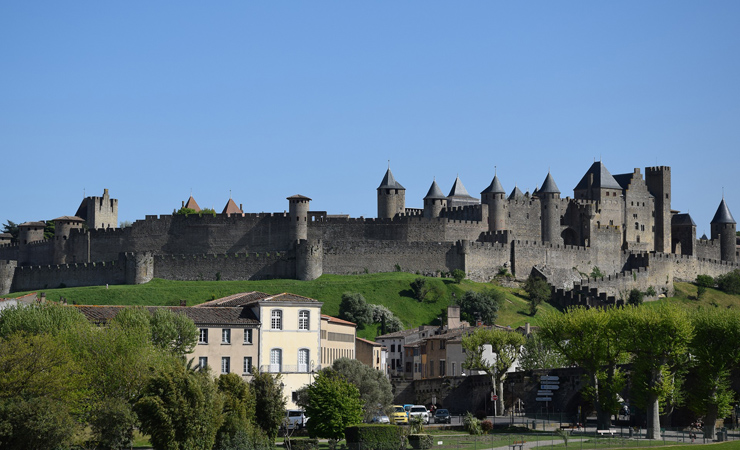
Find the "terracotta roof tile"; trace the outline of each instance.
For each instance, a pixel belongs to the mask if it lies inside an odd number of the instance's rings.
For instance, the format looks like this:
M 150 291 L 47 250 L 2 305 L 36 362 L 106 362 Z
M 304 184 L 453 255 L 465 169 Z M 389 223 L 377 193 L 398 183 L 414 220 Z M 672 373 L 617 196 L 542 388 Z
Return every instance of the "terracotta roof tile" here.
M 195 307 L 231 307 L 242 306 L 253 303 L 270 296 L 270 295 L 262 292 L 252 291 L 251 292 L 239 293 L 229 296 L 213 300 L 194 306 Z
M 358 326 L 355 323 L 341 319 L 331 316 L 322 314 L 320 318 L 325 319 L 329 322 L 332 323 L 336 323 L 354 326 L 354 327 Z

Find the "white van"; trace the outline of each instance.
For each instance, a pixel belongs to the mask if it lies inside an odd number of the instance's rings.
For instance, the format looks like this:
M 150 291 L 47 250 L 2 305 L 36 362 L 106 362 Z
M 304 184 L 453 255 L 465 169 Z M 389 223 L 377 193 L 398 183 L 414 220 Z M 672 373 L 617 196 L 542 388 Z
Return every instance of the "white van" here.
M 286 410 L 286 418 L 284 422 L 284 428 L 291 430 L 296 429 L 300 429 L 304 428 L 308 419 L 305 415 L 305 412 L 301 410 Z

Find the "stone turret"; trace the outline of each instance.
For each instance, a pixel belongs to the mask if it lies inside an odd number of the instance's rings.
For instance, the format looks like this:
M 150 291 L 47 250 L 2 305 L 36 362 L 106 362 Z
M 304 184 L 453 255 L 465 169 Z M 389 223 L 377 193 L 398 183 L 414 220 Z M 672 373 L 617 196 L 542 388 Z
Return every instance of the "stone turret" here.
M 490 184 L 485 190 L 481 192 L 481 200 L 484 205 L 487 205 L 488 211 L 488 230 L 491 232 L 506 230 L 506 212 L 507 204 L 506 193 L 501 184 L 496 174 Z
M 560 216 L 562 212 L 560 210 L 560 192 L 549 172 L 541 188 L 537 191 L 537 195 L 540 200 L 541 210 L 541 231 L 542 241 L 554 244 L 561 242 L 560 233 Z
M 399 183 L 395 179 L 389 167 L 380 185 L 377 189 L 378 219 L 392 219 L 397 215 L 405 212 L 405 188 Z
M 441 216 L 441 211 L 447 207 L 447 198 L 442 192 L 435 179 L 432 184 L 427 194 L 424 198 L 424 212 L 423 214 L 425 218 L 436 218 Z
M 19 233 L 18 236 L 18 242 L 19 246 L 18 251 L 19 265 L 29 264 L 32 262 L 28 246 L 32 243 L 42 241 L 44 240 L 44 234 L 45 222 L 25 222 L 18 226 Z
M 664 166 L 646 168 L 645 181 L 650 192 L 654 196 L 655 202 L 655 223 L 654 221 L 655 232 L 654 239 L 656 252 L 670 253 L 672 240 L 671 233 L 671 224 L 672 220 L 671 207 L 671 176 L 670 167 Z
M 721 260 L 731 262 L 736 262 L 736 223 L 725 202 L 723 197 L 721 202 L 710 224 L 711 228 L 711 239 L 719 239 L 720 245 Z
M 301 240 L 306 240 L 308 237 L 307 227 L 308 229 L 308 212 L 311 199 L 301 195 L 294 195 L 286 199 L 289 200 L 289 216 L 291 221 L 290 234 L 291 241 L 294 242 Z
M 85 222 L 85 220 L 79 217 L 73 216 L 62 216 L 53 220 L 54 224 L 54 245 L 53 264 L 66 264 L 76 261 L 69 261 L 67 257 L 70 253 L 68 246 L 68 241 L 71 231 L 82 229 Z

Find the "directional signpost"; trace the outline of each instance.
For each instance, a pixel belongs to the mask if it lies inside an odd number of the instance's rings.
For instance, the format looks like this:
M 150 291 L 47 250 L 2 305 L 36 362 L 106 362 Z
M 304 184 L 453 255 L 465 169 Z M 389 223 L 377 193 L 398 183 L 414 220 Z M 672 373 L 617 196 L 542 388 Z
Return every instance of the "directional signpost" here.
M 537 394 L 536 401 L 541 401 L 548 402 L 552 401 L 553 390 L 554 391 L 559 389 L 559 377 L 555 376 L 543 375 L 540 379 L 541 384 Z

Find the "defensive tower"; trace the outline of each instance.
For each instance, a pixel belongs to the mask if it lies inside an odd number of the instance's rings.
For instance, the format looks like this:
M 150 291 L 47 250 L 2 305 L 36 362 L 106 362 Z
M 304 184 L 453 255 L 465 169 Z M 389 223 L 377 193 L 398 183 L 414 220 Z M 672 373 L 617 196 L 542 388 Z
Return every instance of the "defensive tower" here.
M 85 222 L 82 218 L 74 216 L 62 216 L 53 220 L 54 224 L 54 247 L 53 264 L 66 264 L 75 261 L 68 261 L 67 257 L 70 252 L 68 250 L 68 240 L 72 229 L 82 229 Z
M 488 211 L 488 231 L 493 232 L 506 229 L 506 209 L 507 203 L 506 194 L 496 174 L 490 184 L 485 190 L 481 192 L 481 198 L 482 204 L 487 205 Z
M 655 251 L 665 253 L 670 253 L 672 240 L 671 235 L 671 176 L 670 167 L 664 166 L 646 168 L 645 180 L 649 191 L 654 196 L 655 202 L 655 233 L 654 237 Z
M 725 202 L 724 196 L 710 224 L 711 230 L 711 239 L 719 239 L 720 245 L 721 260 L 731 262 L 736 262 L 736 223 Z
M 540 200 L 541 212 L 541 229 L 542 241 L 557 244 L 560 240 L 560 218 L 561 212 L 559 208 L 560 204 L 560 192 L 549 172 L 542 186 L 537 193 Z
M 290 233 L 290 241 L 295 242 L 301 240 L 306 240 L 308 236 L 308 223 L 307 218 L 311 199 L 297 194 L 287 198 L 289 202 L 289 215 L 291 222 Z
M 89 229 L 112 228 L 117 228 L 118 221 L 117 220 L 118 200 L 110 198 L 108 189 L 104 189 L 103 197 L 96 197 L 92 196 L 84 198 L 79 207 L 75 215 L 85 221 Z
M 424 209 L 423 216 L 430 219 L 440 217 L 442 210 L 447 207 L 447 199 L 442 192 L 438 184 L 434 180 L 427 194 L 424 198 Z
M 391 219 L 405 211 L 405 188 L 399 183 L 395 179 L 389 167 L 380 185 L 377 189 L 378 219 Z

